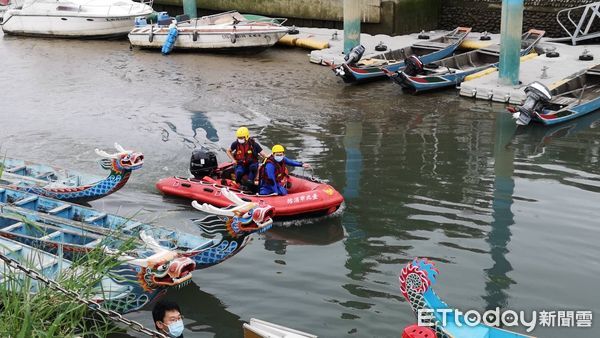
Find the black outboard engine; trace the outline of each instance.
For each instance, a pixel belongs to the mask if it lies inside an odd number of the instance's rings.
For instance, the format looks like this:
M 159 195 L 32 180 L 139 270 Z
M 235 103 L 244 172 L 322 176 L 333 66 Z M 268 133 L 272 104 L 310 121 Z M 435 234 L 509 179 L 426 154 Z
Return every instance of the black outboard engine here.
M 203 147 L 193 150 L 190 162 L 190 171 L 193 176 L 198 179 L 201 179 L 205 176 L 211 176 L 213 172 L 218 168 L 218 162 L 215 153 L 214 153 Z
M 425 73 L 424 72 L 424 66 L 420 59 L 415 55 L 410 55 L 405 61 L 405 65 L 404 73 L 409 76 L 414 76 Z
M 536 81 L 527 86 L 525 90 L 526 96 L 524 104 L 516 107 L 516 112 L 513 113 L 513 118 L 515 118 L 518 125 L 528 125 L 535 112 L 541 113 L 544 107 L 552 98 L 550 91 L 546 86 Z

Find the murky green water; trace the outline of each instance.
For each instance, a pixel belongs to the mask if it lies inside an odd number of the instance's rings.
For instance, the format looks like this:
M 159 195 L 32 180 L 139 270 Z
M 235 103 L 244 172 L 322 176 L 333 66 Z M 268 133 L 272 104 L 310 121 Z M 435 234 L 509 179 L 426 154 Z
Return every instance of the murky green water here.
M 314 164 L 316 175 L 329 181 L 347 197 L 343 216 L 297 227 L 279 228 L 257 237 L 237 256 L 218 266 L 194 273 L 193 283 L 166 296 L 179 302 L 185 315 L 186 337 L 240 337 L 242 322 L 255 317 L 315 333 L 322 337 L 400 337 L 402 328 L 416 320 L 398 289 L 398 273 L 406 262 L 419 255 L 433 258 L 441 272 L 435 290 L 445 301 L 464 310 L 500 307 L 522 310 L 600 310 L 598 291 L 600 222 L 600 113 L 554 129 L 533 128 L 517 132 L 501 106 L 461 99 L 451 92 L 416 97 L 402 94 L 397 86 L 384 82 L 355 87 L 342 85 L 326 68 L 308 64 L 305 51 L 276 49 L 254 56 L 175 54 L 165 58 L 158 53 L 128 50 L 128 43 L 4 38 L 0 42 L 3 85 L 0 94 L 0 145 L 10 155 L 100 174 L 93 148 L 109 148 L 115 141 L 146 154 L 146 163 L 121 192 L 92 203 L 95 208 L 127 215 L 140 210 L 161 219 L 161 223 L 193 231 L 187 219 L 196 216 L 187 203 L 160 196 L 153 184 L 162 176 L 186 174 L 191 148 L 203 144 L 219 150 L 228 146 L 238 125 L 247 125 L 264 145 L 283 143 L 291 156 Z M 599 337 L 597 325 L 590 329 L 538 329 L 533 334 L 540 337 Z M 127 316 L 152 326 L 150 309 Z

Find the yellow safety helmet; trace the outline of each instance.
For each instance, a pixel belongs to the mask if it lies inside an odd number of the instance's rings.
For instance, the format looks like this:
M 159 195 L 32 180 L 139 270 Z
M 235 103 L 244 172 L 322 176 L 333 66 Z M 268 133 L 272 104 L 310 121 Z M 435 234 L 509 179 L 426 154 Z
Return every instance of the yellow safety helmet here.
M 242 138 L 249 139 L 250 133 L 249 135 L 249 131 L 247 127 L 241 127 L 237 129 L 236 133 L 236 137 L 238 138 Z
M 272 153 L 281 153 L 285 152 L 285 148 L 281 145 L 279 144 L 272 146 Z

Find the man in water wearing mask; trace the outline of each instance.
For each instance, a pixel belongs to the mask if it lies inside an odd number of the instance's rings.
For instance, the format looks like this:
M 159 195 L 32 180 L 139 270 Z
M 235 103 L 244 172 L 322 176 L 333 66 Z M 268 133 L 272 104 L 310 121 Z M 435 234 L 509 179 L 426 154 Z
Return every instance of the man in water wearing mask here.
M 280 195 L 287 195 L 287 186 L 289 174 L 286 164 L 297 167 L 311 168 L 309 164 L 295 161 L 287 158 L 284 153 L 285 151 L 284 147 L 280 145 L 276 145 L 272 147 L 272 155 L 267 158 L 261 167 L 259 175 L 260 177 L 260 194 L 263 195 L 275 194 Z
M 165 300 L 158 301 L 152 310 L 152 314 L 156 329 L 162 333 L 166 334 L 168 337 L 177 338 L 183 338 L 183 333 L 184 327 L 179 306 L 173 302 Z
M 248 128 L 244 127 L 240 127 L 236 132 L 237 140 L 233 142 L 227 152 L 228 157 L 234 162 L 236 163 L 235 170 L 236 182 L 242 184 L 249 186 L 252 186 L 257 173 L 259 160 L 258 156 L 267 157 L 267 155 L 259 144 L 252 138 L 250 136 Z M 247 175 L 247 182 L 242 182 L 243 175 Z

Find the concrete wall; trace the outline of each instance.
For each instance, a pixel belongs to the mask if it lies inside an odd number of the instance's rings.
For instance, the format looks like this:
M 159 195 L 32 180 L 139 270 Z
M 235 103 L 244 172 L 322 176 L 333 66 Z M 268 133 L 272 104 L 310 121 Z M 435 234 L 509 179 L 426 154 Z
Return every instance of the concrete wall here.
M 287 17 L 289 26 L 293 24 L 299 26 L 336 28 L 341 30 L 343 17 L 343 0 L 197 0 L 200 15 L 231 10 L 274 17 Z M 362 31 L 366 33 L 396 35 L 417 32 L 423 30 L 431 30 L 437 28 L 443 0 L 361 0 L 363 4 Z M 159 10 L 166 9 L 172 14 L 181 14 L 182 0 L 155 0 L 155 9 Z
M 488 31 L 496 33 L 500 32 L 501 12 L 501 8 L 502 0 L 444 0 L 439 25 L 441 29 L 449 29 L 458 25 L 470 26 L 476 31 Z M 525 0 L 524 25 L 524 30 L 531 28 L 536 28 L 546 30 L 547 36 L 556 37 L 566 36 L 566 34 L 558 24 L 556 20 L 557 12 L 563 9 L 591 3 L 597 0 Z

